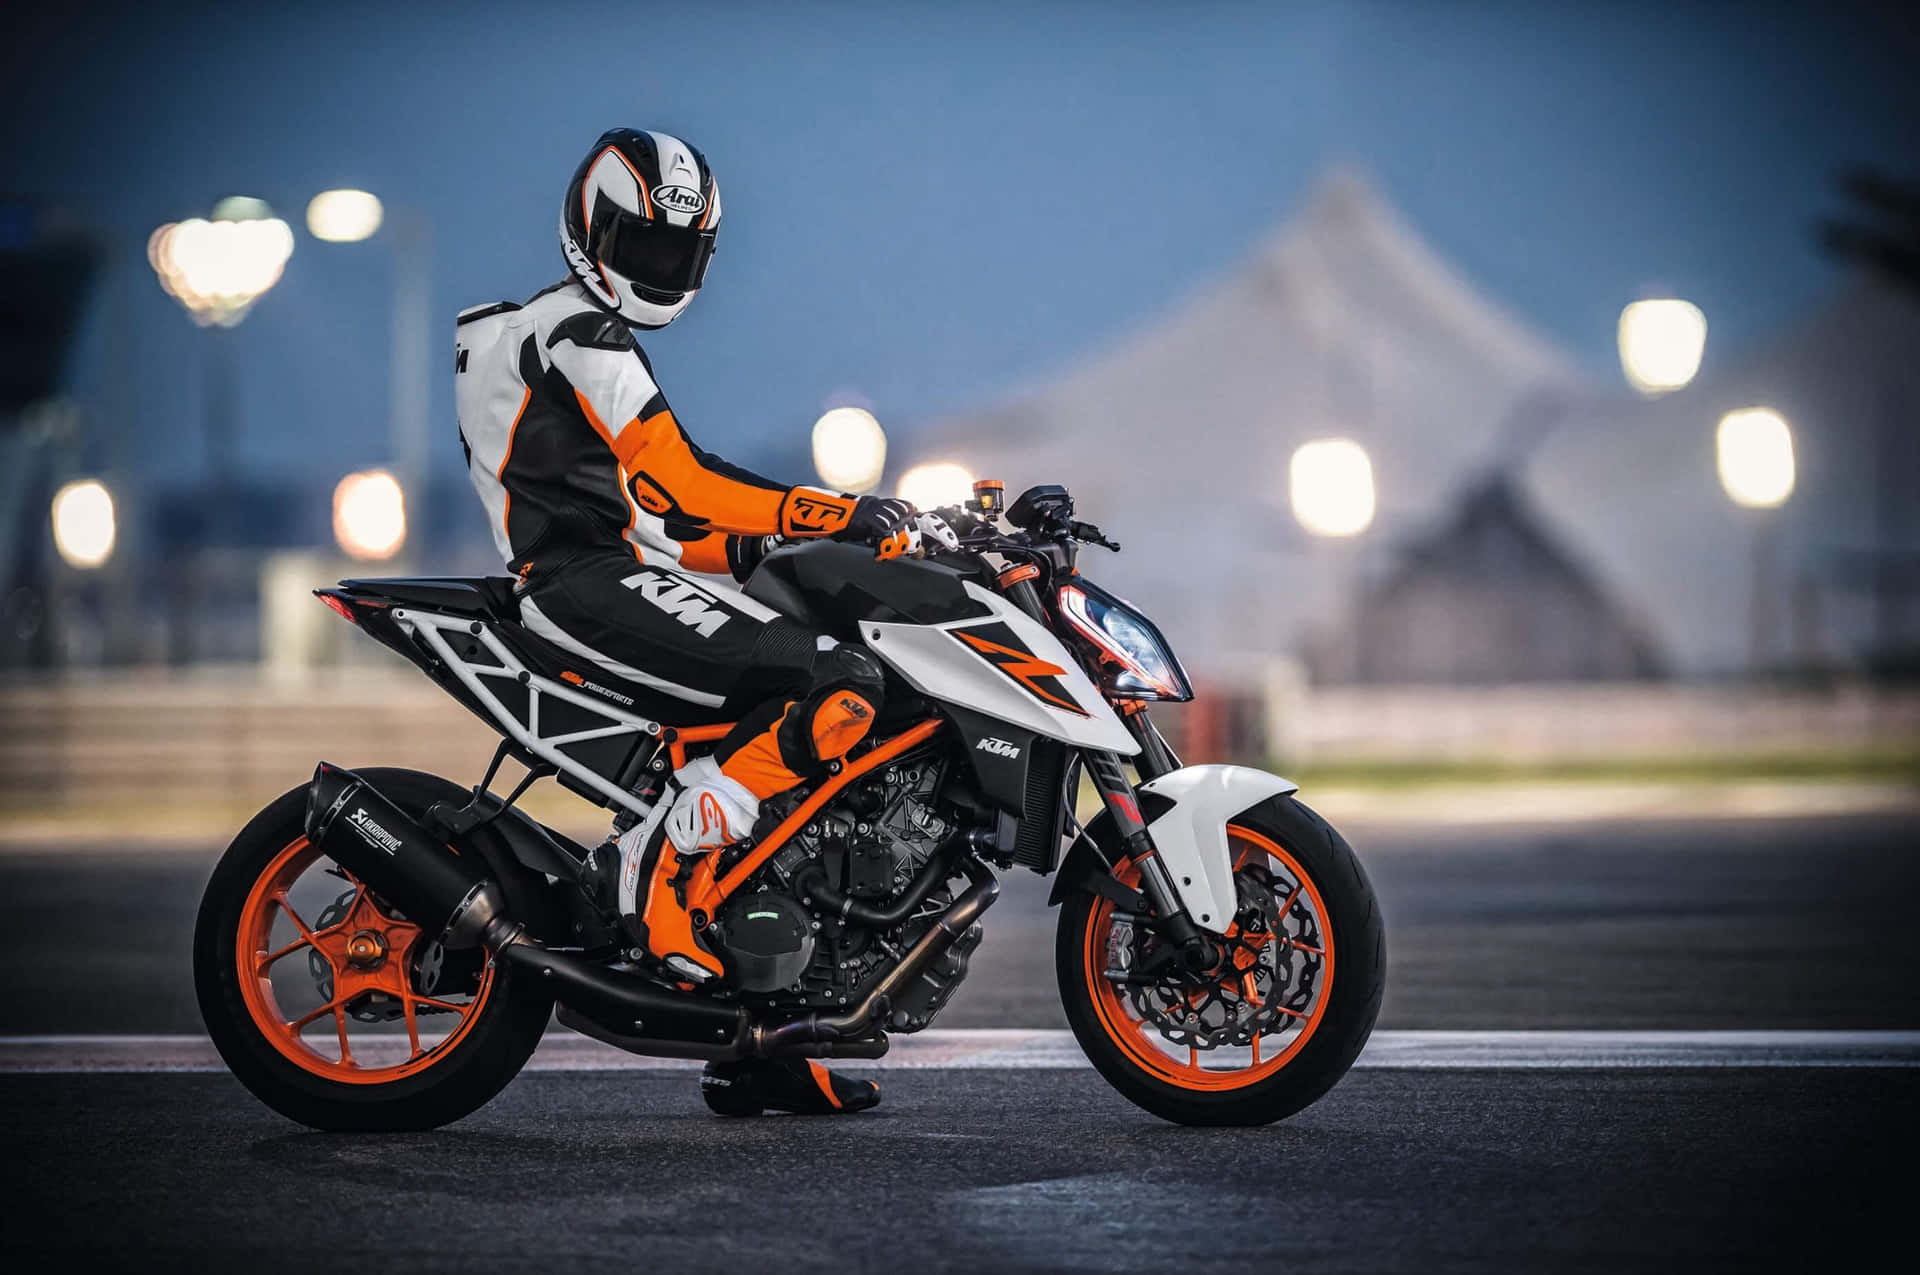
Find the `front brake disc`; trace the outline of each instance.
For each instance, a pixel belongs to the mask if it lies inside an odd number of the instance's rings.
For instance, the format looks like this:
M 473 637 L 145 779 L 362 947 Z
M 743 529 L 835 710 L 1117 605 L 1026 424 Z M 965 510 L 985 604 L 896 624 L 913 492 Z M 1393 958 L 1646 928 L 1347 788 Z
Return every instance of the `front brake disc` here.
M 1176 962 L 1167 962 L 1158 976 L 1129 988 L 1133 1010 L 1172 1044 L 1201 1049 L 1250 1045 L 1256 1036 L 1268 1035 L 1283 1026 L 1282 1019 L 1301 1012 L 1311 1002 L 1320 962 L 1291 943 L 1286 924 L 1288 916 L 1299 916 L 1313 938 L 1311 914 L 1295 906 L 1283 917 L 1281 899 L 1292 895 L 1291 886 L 1278 882 L 1263 865 L 1249 865 L 1234 874 L 1240 906 L 1228 934 L 1215 940 L 1225 948 L 1222 961 L 1211 971 L 1189 972 Z

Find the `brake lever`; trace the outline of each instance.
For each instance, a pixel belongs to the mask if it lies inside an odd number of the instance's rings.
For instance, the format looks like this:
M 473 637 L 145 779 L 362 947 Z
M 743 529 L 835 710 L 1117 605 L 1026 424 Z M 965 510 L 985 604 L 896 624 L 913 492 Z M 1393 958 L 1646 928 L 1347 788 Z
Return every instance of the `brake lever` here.
M 1070 524 L 1071 534 L 1078 540 L 1105 548 L 1116 553 L 1120 552 L 1122 547 L 1119 543 L 1109 540 L 1097 526 L 1089 523 L 1076 521 Z

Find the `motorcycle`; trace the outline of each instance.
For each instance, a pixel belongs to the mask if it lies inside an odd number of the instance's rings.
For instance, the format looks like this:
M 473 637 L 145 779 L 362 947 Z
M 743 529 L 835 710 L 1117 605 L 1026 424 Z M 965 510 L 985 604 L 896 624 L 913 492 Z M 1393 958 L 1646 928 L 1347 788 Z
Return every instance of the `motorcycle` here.
M 1385 983 L 1384 924 L 1365 873 L 1347 842 L 1275 775 L 1234 765 L 1183 765 L 1149 718 L 1148 703 L 1192 699 L 1189 677 L 1148 617 L 1078 573 L 1082 545 L 1118 550 L 1057 485 L 1030 488 L 1008 507 L 1002 485 L 982 482 L 964 505 L 939 511 L 953 534 L 921 557 L 877 561 L 866 547 L 819 540 L 774 549 L 743 586 L 748 596 L 842 641 L 863 643 L 888 670 L 885 703 L 866 741 L 818 781 L 766 802 L 753 838 L 682 865 L 689 916 L 726 976 L 692 987 L 628 940 L 593 888 L 599 855 L 530 817 L 517 801 L 543 777 L 614 813 L 615 835 L 647 814 L 672 770 L 716 746 L 731 723 L 585 662 L 520 625 L 513 578 L 350 579 L 315 594 L 335 612 L 407 659 L 502 736 L 489 768 L 472 788 L 408 769 L 318 767 L 311 781 L 270 803 L 237 835 L 211 875 L 197 920 L 194 954 L 197 995 L 209 1034 L 233 1074 L 271 1108 L 319 1130 L 411 1130 L 437 1127 L 482 1107 L 527 1063 L 557 1006 L 560 1024 L 635 1054 L 714 1060 L 783 1056 L 880 1058 L 893 1035 L 926 1029 L 962 982 L 1004 869 L 1053 874 L 1058 989 L 1075 1039 L 1102 1076 L 1138 1107 L 1184 1125 L 1261 1125 L 1317 1100 L 1345 1074 L 1371 1033 Z M 492 790 L 508 757 L 526 769 L 504 798 Z M 1084 778 L 1101 807 L 1083 826 L 1077 814 Z M 691 579 L 676 606 L 705 608 Z

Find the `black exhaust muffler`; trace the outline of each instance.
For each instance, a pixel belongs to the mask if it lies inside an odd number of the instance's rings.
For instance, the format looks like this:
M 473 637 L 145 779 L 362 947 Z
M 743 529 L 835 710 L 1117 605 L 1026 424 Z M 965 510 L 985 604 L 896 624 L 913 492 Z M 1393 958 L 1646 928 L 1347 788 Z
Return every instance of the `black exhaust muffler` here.
M 309 790 L 305 824 L 311 842 L 452 951 L 485 943 L 494 946 L 511 936 L 506 932 L 490 935 L 490 931 L 506 926 L 503 897 L 476 854 L 459 855 L 354 772 L 321 762 Z

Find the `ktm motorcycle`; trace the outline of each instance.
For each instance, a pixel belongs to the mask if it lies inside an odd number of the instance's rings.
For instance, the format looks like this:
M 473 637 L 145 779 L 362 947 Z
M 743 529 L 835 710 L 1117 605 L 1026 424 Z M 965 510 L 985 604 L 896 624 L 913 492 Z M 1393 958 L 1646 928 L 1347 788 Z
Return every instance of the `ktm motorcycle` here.
M 268 805 L 233 840 L 207 885 L 195 939 L 195 985 L 208 1032 L 233 1073 L 266 1104 L 299 1122 L 329 1130 L 429 1129 L 472 1113 L 510 1081 L 533 1053 L 557 1005 L 559 1023 L 635 1054 L 711 1059 L 784 1056 L 879 1058 L 893 1035 L 926 1029 L 961 982 L 1006 868 L 1054 874 L 1057 984 L 1072 1032 L 1099 1073 L 1140 1108 L 1185 1125 L 1254 1125 L 1286 1117 L 1322 1096 L 1351 1066 L 1376 1021 L 1385 977 L 1383 923 L 1365 872 L 1344 839 L 1274 775 L 1233 765 L 1182 765 L 1149 718 L 1148 703 L 1191 699 L 1191 683 L 1153 623 L 1076 570 L 1083 543 L 1116 549 L 1057 486 L 1032 487 L 1008 508 L 999 484 L 980 484 L 966 505 L 941 511 L 957 540 L 924 557 L 877 561 L 868 547 L 817 540 L 772 551 L 744 586 L 746 594 L 844 642 L 861 642 L 888 670 L 884 708 L 865 742 L 817 782 L 767 802 L 750 840 L 692 861 L 681 880 L 692 921 L 727 972 L 712 984 L 691 987 L 623 937 L 619 919 L 596 904 L 596 853 L 534 820 L 515 802 L 544 776 L 614 813 L 616 831 L 647 814 L 672 770 L 715 746 L 731 723 L 585 663 L 520 625 L 511 578 L 353 579 L 317 593 L 330 608 L 406 658 L 503 736 L 489 769 L 471 789 L 413 770 L 319 766 L 312 780 Z M 527 768 L 504 798 L 492 789 L 506 758 Z M 1084 781 L 1101 807 L 1083 826 L 1076 815 Z

